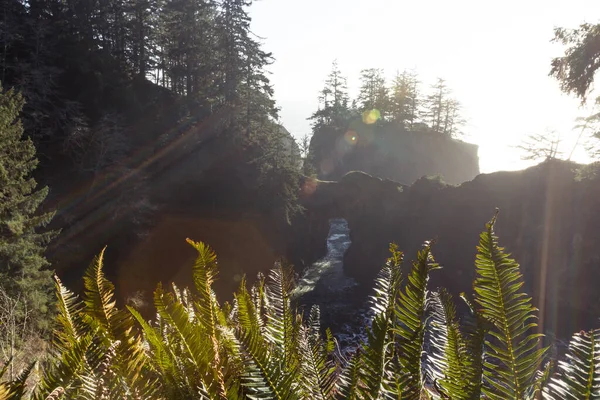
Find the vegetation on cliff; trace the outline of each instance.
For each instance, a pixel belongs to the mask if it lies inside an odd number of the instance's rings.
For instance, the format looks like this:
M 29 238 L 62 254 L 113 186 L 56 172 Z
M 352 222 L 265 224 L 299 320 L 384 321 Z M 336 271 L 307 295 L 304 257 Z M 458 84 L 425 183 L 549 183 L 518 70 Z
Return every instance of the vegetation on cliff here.
M 416 73 L 407 71 L 397 75 L 390 85 L 386 85 L 383 70 L 374 68 L 362 70 L 360 89 L 357 99 L 351 100 L 348 92 L 346 79 L 335 62 L 318 99 L 318 109 L 310 118 L 313 123 L 313 133 L 304 165 L 304 175 L 316 175 L 322 179 L 336 180 L 351 170 L 359 170 L 381 177 L 405 183 L 411 183 L 423 175 L 443 173 L 450 182 L 457 183 L 472 179 L 479 173 L 477 146 L 460 141 L 460 127 L 464 122 L 460 114 L 460 106 L 443 79 L 438 79 L 428 94 L 422 93 Z M 305 137 L 302 143 L 308 143 L 309 138 Z

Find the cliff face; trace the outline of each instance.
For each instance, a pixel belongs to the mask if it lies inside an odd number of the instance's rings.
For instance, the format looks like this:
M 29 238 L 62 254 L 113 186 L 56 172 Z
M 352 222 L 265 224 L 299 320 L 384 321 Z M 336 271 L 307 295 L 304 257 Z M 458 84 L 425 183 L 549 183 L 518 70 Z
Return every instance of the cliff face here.
M 329 180 L 338 180 L 349 171 L 360 170 L 372 175 L 408 184 L 425 175 L 441 175 L 446 182 L 457 184 L 470 180 L 479 174 L 478 147 L 437 133 L 428 131 L 408 132 L 389 125 L 380 126 L 355 123 L 345 130 L 326 128 L 314 134 L 311 143 L 311 155 L 320 179 Z
M 214 118 L 182 132 L 173 132 L 170 138 L 147 149 L 140 159 L 149 160 L 120 179 L 111 179 L 71 206 L 67 197 L 55 206 L 70 215 L 69 224 L 63 223 L 61 235 L 49 246 L 48 254 L 58 273 L 67 285 L 77 289 L 84 269 L 92 259 L 106 244 L 105 271 L 114 282 L 121 299 L 139 296 L 147 301 L 160 280 L 168 286 L 172 280 L 183 286 L 191 286 L 191 269 L 196 253 L 186 242 L 186 238 L 204 242 L 210 245 L 218 255 L 220 276 L 215 288 L 221 298 L 228 299 L 237 288 L 242 275 L 247 274 L 249 281 L 255 280 L 258 270 L 264 272 L 272 268 L 274 260 L 284 254 L 291 228 L 276 210 L 263 206 L 257 198 L 256 171 L 247 165 L 244 150 L 222 135 L 218 119 Z M 127 199 L 126 193 L 131 193 L 133 206 L 122 212 L 116 212 Z M 61 216 L 57 221 L 62 222 L 67 220 Z
M 501 243 L 521 264 L 528 291 L 543 314 L 542 321 L 545 328 L 560 335 L 569 335 L 571 331 L 591 327 L 600 314 L 600 293 L 596 288 L 600 278 L 600 249 L 597 245 L 599 240 L 600 206 L 597 201 L 600 190 L 600 178 L 577 179 L 576 165 L 562 162 L 548 162 L 524 171 L 483 174 L 459 186 L 450 186 L 433 179 L 422 178 L 409 187 L 372 177 L 362 173 L 350 173 L 337 182 L 316 182 L 316 189 L 305 197 L 305 206 L 324 215 L 346 218 L 351 232 L 352 243 L 343 260 L 346 272 L 358 279 L 368 294 L 372 286 L 372 280 L 387 258 L 389 242 L 395 242 L 405 251 L 407 262 L 412 259 L 423 241 L 435 238 L 434 255 L 445 268 L 432 274 L 430 287 L 445 286 L 454 293 L 472 292 L 476 246 L 484 224 L 493 216 L 496 206 L 501 210 L 496 228 Z

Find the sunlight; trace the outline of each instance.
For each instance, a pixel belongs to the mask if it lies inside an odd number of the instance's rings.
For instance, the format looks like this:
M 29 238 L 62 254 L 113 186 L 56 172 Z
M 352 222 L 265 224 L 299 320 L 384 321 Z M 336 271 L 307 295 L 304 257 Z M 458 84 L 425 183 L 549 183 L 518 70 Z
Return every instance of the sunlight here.
M 362 115 L 362 119 L 365 124 L 373 124 L 378 121 L 381 117 L 380 111 L 376 109 L 371 109 L 373 110 L 368 110 L 363 113 Z

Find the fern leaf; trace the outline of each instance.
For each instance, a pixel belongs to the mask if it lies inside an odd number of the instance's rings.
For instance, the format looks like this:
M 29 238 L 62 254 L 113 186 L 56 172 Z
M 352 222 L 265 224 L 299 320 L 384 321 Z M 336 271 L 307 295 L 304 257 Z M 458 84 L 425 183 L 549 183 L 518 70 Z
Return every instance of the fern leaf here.
M 432 348 L 428 356 L 433 367 L 432 376 L 436 377 L 436 381 L 440 388 L 441 393 L 451 399 L 464 400 L 479 398 L 478 381 L 471 381 L 472 377 L 469 372 L 473 365 L 473 361 L 467 347 L 466 341 L 460 330 L 456 314 L 456 308 L 450 294 L 444 288 L 432 294 L 429 301 L 429 306 L 432 310 L 432 319 L 430 325 L 430 333 Z
M 363 364 L 362 354 L 358 350 L 351 358 L 350 360 L 344 368 L 336 384 L 336 391 L 337 395 L 336 398 L 342 400 L 356 400 L 361 399 L 360 394 L 361 390 L 360 377 Z
M 84 302 L 86 306 L 86 312 L 92 317 L 108 332 L 112 332 L 112 323 L 116 313 L 115 301 L 113 297 L 114 285 L 106 279 L 103 270 L 103 259 L 106 248 L 104 248 L 99 255 L 95 257 L 92 263 L 87 269 L 83 277 L 84 285 Z
M 203 329 L 192 321 L 186 311 L 186 309 L 180 302 L 176 301 L 172 295 L 164 292 L 161 285 L 159 284 L 154 295 L 154 304 L 163 322 L 174 331 L 177 339 L 177 343 L 180 343 L 183 353 L 184 360 L 189 361 L 193 367 L 189 372 L 194 374 L 194 377 L 200 379 L 196 384 L 199 388 L 203 386 L 208 387 L 212 386 L 210 375 L 211 362 L 210 351 L 211 345 Z
M 270 271 L 269 278 L 269 282 L 266 288 L 266 297 L 269 303 L 267 310 L 267 323 L 265 329 L 265 338 L 274 345 L 274 349 L 280 353 L 287 370 L 294 374 L 298 367 L 298 359 L 297 338 L 298 328 L 295 322 L 294 314 L 291 307 L 291 294 L 293 287 L 293 273 L 292 269 L 278 262 L 277 267 Z
M 402 398 L 413 399 L 420 399 L 424 392 L 422 356 L 426 324 L 425 319 L 427 293 L 427 285 L 430 271 L 440 268 L 431 254 L 431 246 L 430 242 L 425 242 L 422 249 L 417 253 L 417 260 L 413 262 L 411 271 L 404 289 L 399 295 L 395 310 L 397 322 L 394 330 L 397 335 L 398 347 L 398 358 L 403 374 L 399 382 L 402 391 Z
M 220 355 L 221 352 L 219 347 L 220 339 L 218 335 L 218 321 L 224 319 L 218 315 L 220 313 L 220 309 L 214 293 L 212 287 L 217 275 L 217 259 L 215 253 L 205 244 L 201 242 L 197 242 L 187 239 L 187 242 L 195 248 L 198 254 L 196 261 L 193 267 L 193 277 L 196 289 L 199 294 L 198 300 L 194 302 L 197 312 L 196 317 L 207 332 L 211 344 L 210 349 L 211 369 L 214 375 L 214 379 L 219 387 L 219 395 L 222 399 L 227 397 L 227 390 L 224 377 L 222 373 L 222 363 Z
M 395 398 L 393 387 L 389 380 L 392 374 L 389 367 L 394 356 L 394 350 L 395 306 L 401 287 L 401 266 L 402 256 L 397 250 L 396 245 L 390 245 L 392 255 L 387 264 L 380 272 L 375 282 L 375 294 L 371 299 L 372 303 L 371 310 L 375 313 L 371 326 L 367 331 L 367 342 L 364 346 L 363 357 L 363 368 L 360 375 L 362 385 L 359 389 L 363 397 L 371 399 L 388 398 Z
M 479 305 L 482 316 L 493 325 L 486 340 L 487 356 L 484 362 L 484 381 L 483 394 L 491 399 L 523 399 L 531 390 L 536 371 L 546 351 L 540 344 L 541 335 L 529 332 L 538 325 L 534 322 L 536 309 L 531 305 L 531 298 L 521 291 L 523 280 L 517 263 L 507 255 L 499 245 L 493 229 L 496 217 L 486 225 L 486 230 L 481 234 L 476 261 L 476 270 L 477 276 L 474 283 L 475 299 Z
M 533 390 L 531 397 L 536 399 L 541 398 L 545 389 L 549 383 L 551 378 L 552 378 L 555 367 L 555 364 L 554 360 L 549 360 L 542 369 L 536 372 L 535 382 Z
M 465 342 L 470 360 L 471 364 L 466 366 L 465 370 L 466 376 L 465 380 L 469 382 L 473 400 L 481 397 L 483 377 L 483 359 L 486 333 L 491 329 L 491 325 L 474 306 L 471 300 L 468 299 L 464 292 L 459 295 L 469 308 L 470 314 L 465 316 L 463 325 L 464 331 Z
M 301 327 L 299 341 L 300 355 L 301 355 L 299 375 L 305 398 L 311 398 L 323 400 L 330 399 L 334 391 L 337 376 L 336 371 L 336 367 L 331 353 L 333 349 L 332 345 L 333 341 L 330 332 L 328 332 L 326 341 L 322 341 L 319 322 L 320 316 L 319 308 L 316 304 L 311 307 L 309 320 L 307 326 Z
M 544 390 L 544 397 L 553 400 L 563 399 L 568 400 L 585 400 L 600 399 L 600 329 L 584 332 L 576 333 L 572 338 L 569 345 L 569 350 L 566 357 L 567 361 L 559 361 L 558 369 L 559 371 L 558 376 L 552 378 Z
M 242 384 L 248 392 L 248 398 L 255 399 L 274 399 L 283 400 L 298 398 L 293 389 L 293 381 L 294 375 L 288 371 L 284 360 L 280 357 L 280 353 L 273 350 L 276 345 L 269 340 L 262 333 L 257 321 L 257 312 L 252 299 L 245 286 L 245 280 L 243 280 L 235 297 L 237 305 L 239 326 L 238 333 L 240 339 L 241 351 L 244 356 L 245 369 L 242 378 Z
M 62 353 L 61 359 L 56 363 L 46 370 L 37 388 L 33 397 L 40 400 L 45 399 L 52 391 L 61 386 L 67 394 L 72 387 L 77 385 L 78 379 L 86 364 L 86 354 L 92 346 L 98 346 L 98 344 L 93 342 L 91 333 L 80 337 L 69 350 Z
M 206 245 L 201 242 L 197 242 L 187 239 L 187 242 L 195 248 L 198 254 L 192 270 L 194 283 L 199 295 L 199 297 L 195 303 L 198 313 L 196 316 L 202 325 L 207 328 L 210 336 L 216 338 L 217 330 L 217 317 L 215 309 L 218 307 L 212 287 L 217 275 L 217 262 L 215 253 Z
M 58 347 L 59 351 L 64 351 L 70 348 L 79 338 L 81 334 L 80 331 L 86 329 L 82 327 L 81 314 L 84 306 L 79 299 L 73 293 L 63 286 L 59 278 L 54 275 L 58 314 L 56 320 L 59 328 L 54 330 L 54 335 L 55 339 L 53 344 Z
M 123 377 L 127 379 L 127 384 L 133 388 L 137 387 L 141 389 L 145 386 L 140 380 L 140 375 L 144 367 L 145 357 L 140 336 L 134 331 L 134 322 L 131 314 L 124 310 L 119 310 L 116 306 L 116 302 L 114 298 L 114 286 L 105 276 L 103 269 L 103 263 L 105 248 L 94 260 L 84 274 L 84 295 L 85 313 L 94 320 L 100 328 L 99 334 L 103 337 L 107 346 L 116 341 L 121 342 L 117 354 L 116 367 L 120 369 Z

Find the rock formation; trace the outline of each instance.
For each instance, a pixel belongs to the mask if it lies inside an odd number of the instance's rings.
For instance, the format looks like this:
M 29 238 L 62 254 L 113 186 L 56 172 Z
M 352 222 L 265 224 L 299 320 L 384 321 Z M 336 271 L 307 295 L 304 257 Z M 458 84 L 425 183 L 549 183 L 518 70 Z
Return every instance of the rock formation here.
M 542 322 L 545 328 L 560 335 L 567 335 L 573 330 L 592 327 L 600 314 L 600 292 L 596 289 L 600 278 L 600 253 L 598 228 L 600 221 L 600 179 L 596 177 L 580 178 L 580 166 L 569 162 L 549 161 L 523 171 L 483 174 L 458 186 L 448 185 L 435 178 L 420 178 L 411 187 L 358 172 L 349 173 L 336 182 L 310 181 L 304 184 L 303 197 L 309 226 L 320 227 L 327 218 L 344 218 L 348 221 L 352 243 L 345 255 L 344 266 L 347 273 L 357 279 L 364 288 L 364 293 L 369 293 L 373 279 L 385 261 L 389 242 L 395 242 L 405 251 L 407 262 L 412 259 L 424 240 L 435 240 L 434 253 L 444 268 L 432 274 L 430 287 L 445 286 L 457 295 L 461 292 L 470 293 L 474 270 L 474 260 L 479 234 L 498 206 L 500 213 L 496 231 L 502 244 L 521 264 L 528 290 L 542 312 Z M 325 242 L 326 231 L 321 228 L 311 240 Z

